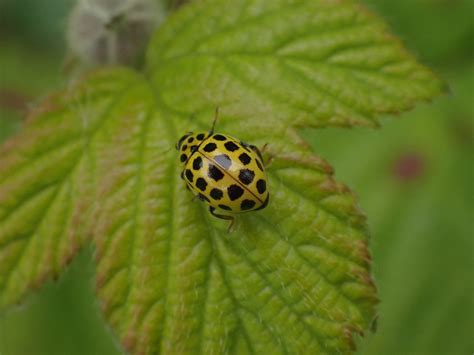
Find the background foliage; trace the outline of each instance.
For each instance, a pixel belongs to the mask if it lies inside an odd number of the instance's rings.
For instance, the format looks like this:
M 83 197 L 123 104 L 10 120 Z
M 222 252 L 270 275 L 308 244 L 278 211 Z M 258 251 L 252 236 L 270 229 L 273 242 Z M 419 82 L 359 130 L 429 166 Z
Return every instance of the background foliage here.
M 362 354 L 464 354 L 474 351 L 474 342 L 471 334 L 474 326 L 472 270 L 473 266 L 472 183 L 473 179 L 472 154 L 474 71 L 471 54 L 474 31 L 470 16 L 474 11 L 474 5 L 471 1 L 407 0 L 395 2 L 387 0 L 366 0 L 369 5 L 384 16 L 413 52 L 417 53 L 422 61 L 436 69 L 450 84 L 451 94 L 436 101 L 433 106 L 424 105 L 398 119 L 385 119 L 382 131 L 367 129 L 328 129 L 305 133 L 316 152 L 332 162 L 336 170 L 336 177 L 357 191 L 363 208 L 368 214 L 372 232 L 372 246 L 375 273 L 381 297 L 379 328 L 375 334 L 364 339 L 358 351 Z M 100 317 L 93 296 L 92 250 L 85 250 L 56 285 L 51 282 L 28 300 L 26 305 L 0 317 L 0 354 L 108 354 L 119 353 Z M 66 15 L 72 1 L 56 0 L 45 1 L 24 0 L 2 3 L 0 10 L 4 18 L 0 27 L 0 140 L 17 131 L 27 104 L 37 100 L 64 79 L 61 73 L 64 44 L 58 40 L 64 33 Z

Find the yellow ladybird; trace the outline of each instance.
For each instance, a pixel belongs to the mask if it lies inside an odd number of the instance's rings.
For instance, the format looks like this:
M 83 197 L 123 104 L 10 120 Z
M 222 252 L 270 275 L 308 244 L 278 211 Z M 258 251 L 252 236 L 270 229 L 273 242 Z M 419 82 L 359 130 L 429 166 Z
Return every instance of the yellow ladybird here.
M 190 132 L 181 137 L 175 148 L 180 151 L 180 160 L 183 165 L 181 176 L 185 181 L 189 189 L 201 200 L 209 204 L 209 210 L 215 217 L 231 220 L 230 229 L 234 220 L 234 214 L 262 209 L 266 207 L 269 201 L 269 193 L 267 187 L 267 178 L 262 156 L 258 148 L 226 134 L 214 133 L 214 128 L 217 117 L 217 111 L 211 131 L 195 133 Z

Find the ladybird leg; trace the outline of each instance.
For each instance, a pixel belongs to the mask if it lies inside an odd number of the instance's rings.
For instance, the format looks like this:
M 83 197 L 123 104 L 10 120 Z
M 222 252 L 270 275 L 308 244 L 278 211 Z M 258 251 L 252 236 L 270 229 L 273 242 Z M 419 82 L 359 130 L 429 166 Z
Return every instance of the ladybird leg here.
M 199 201 L 209 202 L 209 198 L 208 200 L 203 194 L 199 193 L 199 194 L 193 196 L 192 200 L 193 202 L 197 199 L 201 200 Z
M 273 161 L 273 155 L 270 155 L 269 159 L 266 162 L 264 161 L 262 153 L 266 151 L 268 144 L 266 142 L 260 151 L 256 146 L 252 145 L 248 145 L 248 147 L 256 153 L 266 168 L 270 166 Z
M 271 155 L 268 160 L 264 163 L 266 169 L 267 168 L 272 164 L 272 163 L 274 159 L 274 157 L 275 156 Z
M 224 215 L 216 213 L 215 212 L 215 207 L 209 206 L 209 210 L 212 215 L 218 218 L 228 220 L 234 220 L 235 218 L 235 217 L 228 215 Z
M 193 196 L 191 200 L 193 202 L 200 197 L 198 196 L 200 195 L 195 195 L 194 192 L 191 187 L 189 183 L 186 183 L 186 189 L 194 194 L 193 195 Z
M 227 230 L 228 233 L 231 233 L 233 231 L 233 227 L 235 222 L 235 218 L 233 216 L 232 219 L 229 224 Z
M 233 226 L 235 221 L 235 216 L 225 215 L 215 213 L 215 208 L 211 206 L 209 206 L 209 210 L 212 215 L 218 218 L 226 220 L 229 220 L 230 222 L 227 230 L 230 232 Z
M 249 148 L 256 153 L 262 162 L 264 162 L 264 160 L 261 152 L 256 146 L 252 145 L 248 145 Z M 265 148 L 267 144 L 265 144 L 263 148 L 265 149 Z M 262 150 L 263 152 L 263 149 Z

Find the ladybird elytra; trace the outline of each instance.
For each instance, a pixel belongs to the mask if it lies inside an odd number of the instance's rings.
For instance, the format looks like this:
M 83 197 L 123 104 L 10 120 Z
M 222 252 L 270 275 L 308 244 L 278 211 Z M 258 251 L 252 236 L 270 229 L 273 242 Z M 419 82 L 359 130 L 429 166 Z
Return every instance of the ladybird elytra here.
M 246 143 L 236 138 L 226 134 L 213 132 L 218 115 L 218 109 L 216 113 L 211 131 L 205 132 L 188 132 L 180 138 L 176 145 L 183 168 L 181 175 L 187 186 L 200 200 L 208 204 L 210 212 L 216 217 L 232 221 L 229 227 L 233 224 L 235 214 L 263 209 L 269 203 L 269 194 L 265 166 L 261 153 L 257 147 Z

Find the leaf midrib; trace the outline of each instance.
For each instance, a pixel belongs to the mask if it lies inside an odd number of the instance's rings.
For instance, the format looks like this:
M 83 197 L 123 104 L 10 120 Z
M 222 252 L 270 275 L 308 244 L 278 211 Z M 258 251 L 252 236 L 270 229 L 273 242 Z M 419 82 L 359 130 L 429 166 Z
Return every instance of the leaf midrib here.
M 323 349 L 320 337 L 315 331 L 302 317 L 300 313 L 296 311 L 292 305 L 289 302 L 280 292 L 276 290 L 274 285 L 269 281 L 267 276 L 256 266 L 254 261 L 250 260 L 242 250 L 225 240 L 222 241 L 229 249 L 238 254 L 243 256 L 243 259 L 252 270 L 257 273 L 262 281 L 272 290 L 272 294 L 276 296 L 280 301 L 297 319 L 310 334 L 313 335 L 317 345 L 319 349 Z M 215 255 L 218 255 L 217 251 Z M 242 307 L 239 302 L 240 307 L 245 308 Z M 232 292 L 231 290 L 228 291 Z M 239 250 L 239 252 L 236 251 Z
M 363 119 L 371 126 L 375 126 L 375 120 L 372 113 L 368 110 L 361 110 L 352 106 L 351 104 L 346 102 L 319 84 L 316 83 L 312 80 L 306 78 L 294 68 L 290 67 L 292 71 L 300 77 L 301 85 L 316 87 L 317 91 L 322 94 L 329 97 L 333 102 L 337 102 L 340 106 L 344 107 L 347 111 L 355 113 L 354 119 Z M 255 82 L 250 82 L 240 74 L 236 72 L 236 71 L 228 61 L 233 56 L 218 56 L 217 54 L 215 58 L 219 58 L 221 63 L 225 68 L 226 72 L 235 78 L 250 90 L 251 90 L 261 97 L 272 102 L 284 102 L 287 98 L 278 96 L 268 90 L 268 88 L 262 87 L 257 87 Z M 299 111 L 305 111 L 312 112 L 313 108 L 301 103 L 297 104 L 294 102 L 288 102 L 288 105 Z M 272 56 L 270 59 L 275 61 L 279 59 Z M 290 68 L 283 60 L 282 62 L 289 70 Z M 270 57 L 267 55 L 257 55 L 260 57 Z M 204 56 L 202 57 L 213 58 L 210 56 Z M 336 113 L 330 116 L 338 116 Z M 321 64 L 326 64 L 328 63 L 321 62 Z M 305 79 L 303 84 L 303 82 L 301 78 Z M 171 63 L 172 67 L 175 63 Z M 239 53 L 237 56 L 241 56 Z
M 131 243 L 130 250 L 128 270 L 129 278 L 131 280 L 136 279 L 133 270 L 135 268 L 137 256 L 137 248 L 136 246 L 138 237 L 137 237 L 139 209 L 140 204 L 139 201 L 144 188 L 143 185 L 144 159 L 148 135 L 147 129 L 153 116 L 153 111 L 150 110 L 143 121 L 139 136 L 140 141 L 138 149 L 136 162 L 138 169 L 136 173 L 135 182 L 136 186 L 134 190 L 133 209 L 132 216 L 130 217 L 131 223 L 131 233 L 130 237 L 132 241 Z M 123 303 L 127 309 L 131 304 L 129 302 L 132 292 L 132 282 L 129 281 L 125 298 Z

